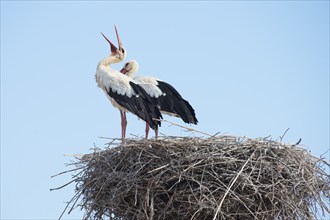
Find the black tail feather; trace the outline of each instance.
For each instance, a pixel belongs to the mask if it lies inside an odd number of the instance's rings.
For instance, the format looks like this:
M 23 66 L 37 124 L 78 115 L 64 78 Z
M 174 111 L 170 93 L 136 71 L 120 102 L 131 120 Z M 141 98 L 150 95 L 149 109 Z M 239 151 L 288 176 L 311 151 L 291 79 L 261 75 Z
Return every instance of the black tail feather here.
M 192 107 L 189 102 L 182 98 L 182 97 L 179 93 L 174 87 L 167 83 L 162 81 L 156 81 L 158 82 L 158 86 L 162 91 L 164 94 L 156 99 L 162 111 L 176 114 L 177 115 L 186 123 L 193 124 L 197 124 L 198 122 L 197 117 L 196 119 L 195 111 Z

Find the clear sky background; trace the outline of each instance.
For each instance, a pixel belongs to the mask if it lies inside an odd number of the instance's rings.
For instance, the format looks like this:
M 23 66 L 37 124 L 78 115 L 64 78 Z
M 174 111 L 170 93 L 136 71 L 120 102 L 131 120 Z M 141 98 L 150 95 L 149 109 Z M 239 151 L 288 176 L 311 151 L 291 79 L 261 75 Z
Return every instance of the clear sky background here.
M 123 45 L 129 53 L 126 60 L 135 59 L 140 63 L 140 74 L 157 76 L 175 86 L 195 109 L 200 123 L 193 128 L 212 134 L 219 132 L 238 136 L 259 137 L 271 136 L 276 140 L 290 127 L 284 138 L 285 142 L 293 143 L 302 138 L 302 144 L 317 157 L 329 150 L 329 1 L 285 1 L 185 2 L 145 2 L 33 1 L 1 1 L 1 219 L 57 219 L 68 201 L 74 194 L 74 185 L 51 193 L 50 189 L 70 181 L 70 174 L 51 179 L 51 175 L 69 169 L 64 165 L 74 159 L 63 154 L 89 153 L 92 146 L 103 147 L 107 141 L 98 137 L 120 137 L 120 115 L 97 86 L 94 78 L 97 62 L 110 53 L 109 46 L 100 34 L 102 32 L 116 43 L 113 25 L 117 26 Z M 128 133 L 143 137 L 145 124 L 130 114 L 128 118 Z M 180 128 L 164 123 L 159 132 L 169 135 L 192 135 Z M 71 215 L 64 215 L 63 219 L 81 219 L 83 211 L 75 210 Z M 182 124 L 178 119 L 165 117 L 165 119 Z M 113 65 L 119 70 L 124 63 Z

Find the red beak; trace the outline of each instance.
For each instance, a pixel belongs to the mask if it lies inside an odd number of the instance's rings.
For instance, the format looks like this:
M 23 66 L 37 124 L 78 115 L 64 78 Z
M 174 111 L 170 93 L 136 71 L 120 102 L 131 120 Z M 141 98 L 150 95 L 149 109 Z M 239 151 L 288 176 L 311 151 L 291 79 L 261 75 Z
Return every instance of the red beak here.
M 101 32 L 102 36 L 109 42 L 111 50 L 112 55 L 116 54 L 118 49 L 117 48 L 105 35 Z M 117 35 L 118 41 L 119 43 L 119 39 Z
M 115 30 L 118 43 L 119 49 L 123 48 L 122 47 L 122 46 L 118 33 L 116 26 L 114 26 Z
M 128 71 L 124 66 L 120 71 L 122 74 L 126 74 Z

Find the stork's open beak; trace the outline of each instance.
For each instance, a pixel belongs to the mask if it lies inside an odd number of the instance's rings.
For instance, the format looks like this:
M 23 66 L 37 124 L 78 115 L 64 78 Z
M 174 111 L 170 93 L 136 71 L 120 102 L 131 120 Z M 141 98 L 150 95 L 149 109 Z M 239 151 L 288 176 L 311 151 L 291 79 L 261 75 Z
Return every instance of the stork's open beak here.
M 117 42 L 118 40 L 119 51 L 122 47 L 122 44 L 120 40 L 116 26 L 114 26 L 116 32 Z
M 109 42 L 111 50 L 112 55 L 115 55 L 116 54 L 118 49 L 117 48 L 105 35 L 101 32 L 102 36 Z M 119 39 L 118 36 L 117 34 L 117 38 Z M 119 43 L 119 40 L 118 41 Z

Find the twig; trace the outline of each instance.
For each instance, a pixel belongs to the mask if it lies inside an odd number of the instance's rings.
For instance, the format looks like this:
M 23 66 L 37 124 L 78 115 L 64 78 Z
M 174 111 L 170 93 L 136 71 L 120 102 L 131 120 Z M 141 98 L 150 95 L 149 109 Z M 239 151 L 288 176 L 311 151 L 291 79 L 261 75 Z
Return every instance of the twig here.
M 294 144 L 291 146 L 295 146 L 299 145 L 302 140 L 300 137 L 299 140 Z
M 51 176 L 51 178 L 53 178 L 60 175 L 74 171 L 85 168 L 83 167 L 80 167 L 73 169 L 61 172 L 57 174 Z
M 156 171 L 167 167 L 168 165 L 169 167 L 169 164 L 165 164 L 167 165 L 164 165 L 155 169 L 154 169 L 150 171 L 148 171 L 148 173 L 152 173 Z
M 222 132 L 216 132 L 215 134 L 210 137 L 211 138 L 215 137 L 221 133 Z
M 55 188 L 51 188 L 50 191 L 57 190 L 58 190 L 65 187 L 66 186 L 76 181 L 76 179 L 74 179 L 69 182 L 59 187 Z
M 175 126 L 183 128 L 189 131 L 200 133 L 206 135 L 210 137 L 211 137 L 215 136 L 208 133 L 204 132 L 198 130 L 183 126 L 173 122 L 168 121 L 164 119 L 152 119 L 156 121 L 166 122 L 171 124 Z
M 214 217 L 213 220 L 216 220 L 216 218 L 221 209 L 223 203 L 227 195 L 238 178 L 243 171 L 248 162 L 252 159 L 256 150 L 256 148 L 254 151 L 248 159 L 244 164 L 241 169 L 237 174 L 235 178 L 233 180 L 229 187 L 227 189 L 218 207 Z
M 59 217 L 58 220 L 61 220 L 62 217 L 68 208 L 70 204 L 71 204 L 73 200 L 75 200 L 78 195 L 78 199 L 79 197 L 77 192 L 75 195 L 76 196 L 73 196 L 69 202 L 68 201 L 66 206 Z
M 64 156 L 69 157 L 73 157 L 80 158 L 86 155 L 84 154 L 64 154 Z
M 289 130 L 291 128 L 287 128 L 285 132 L 284 132 L 282 136 L 280 136 L 280 141 L 282 142 L 283 139 L 286 134 Z

